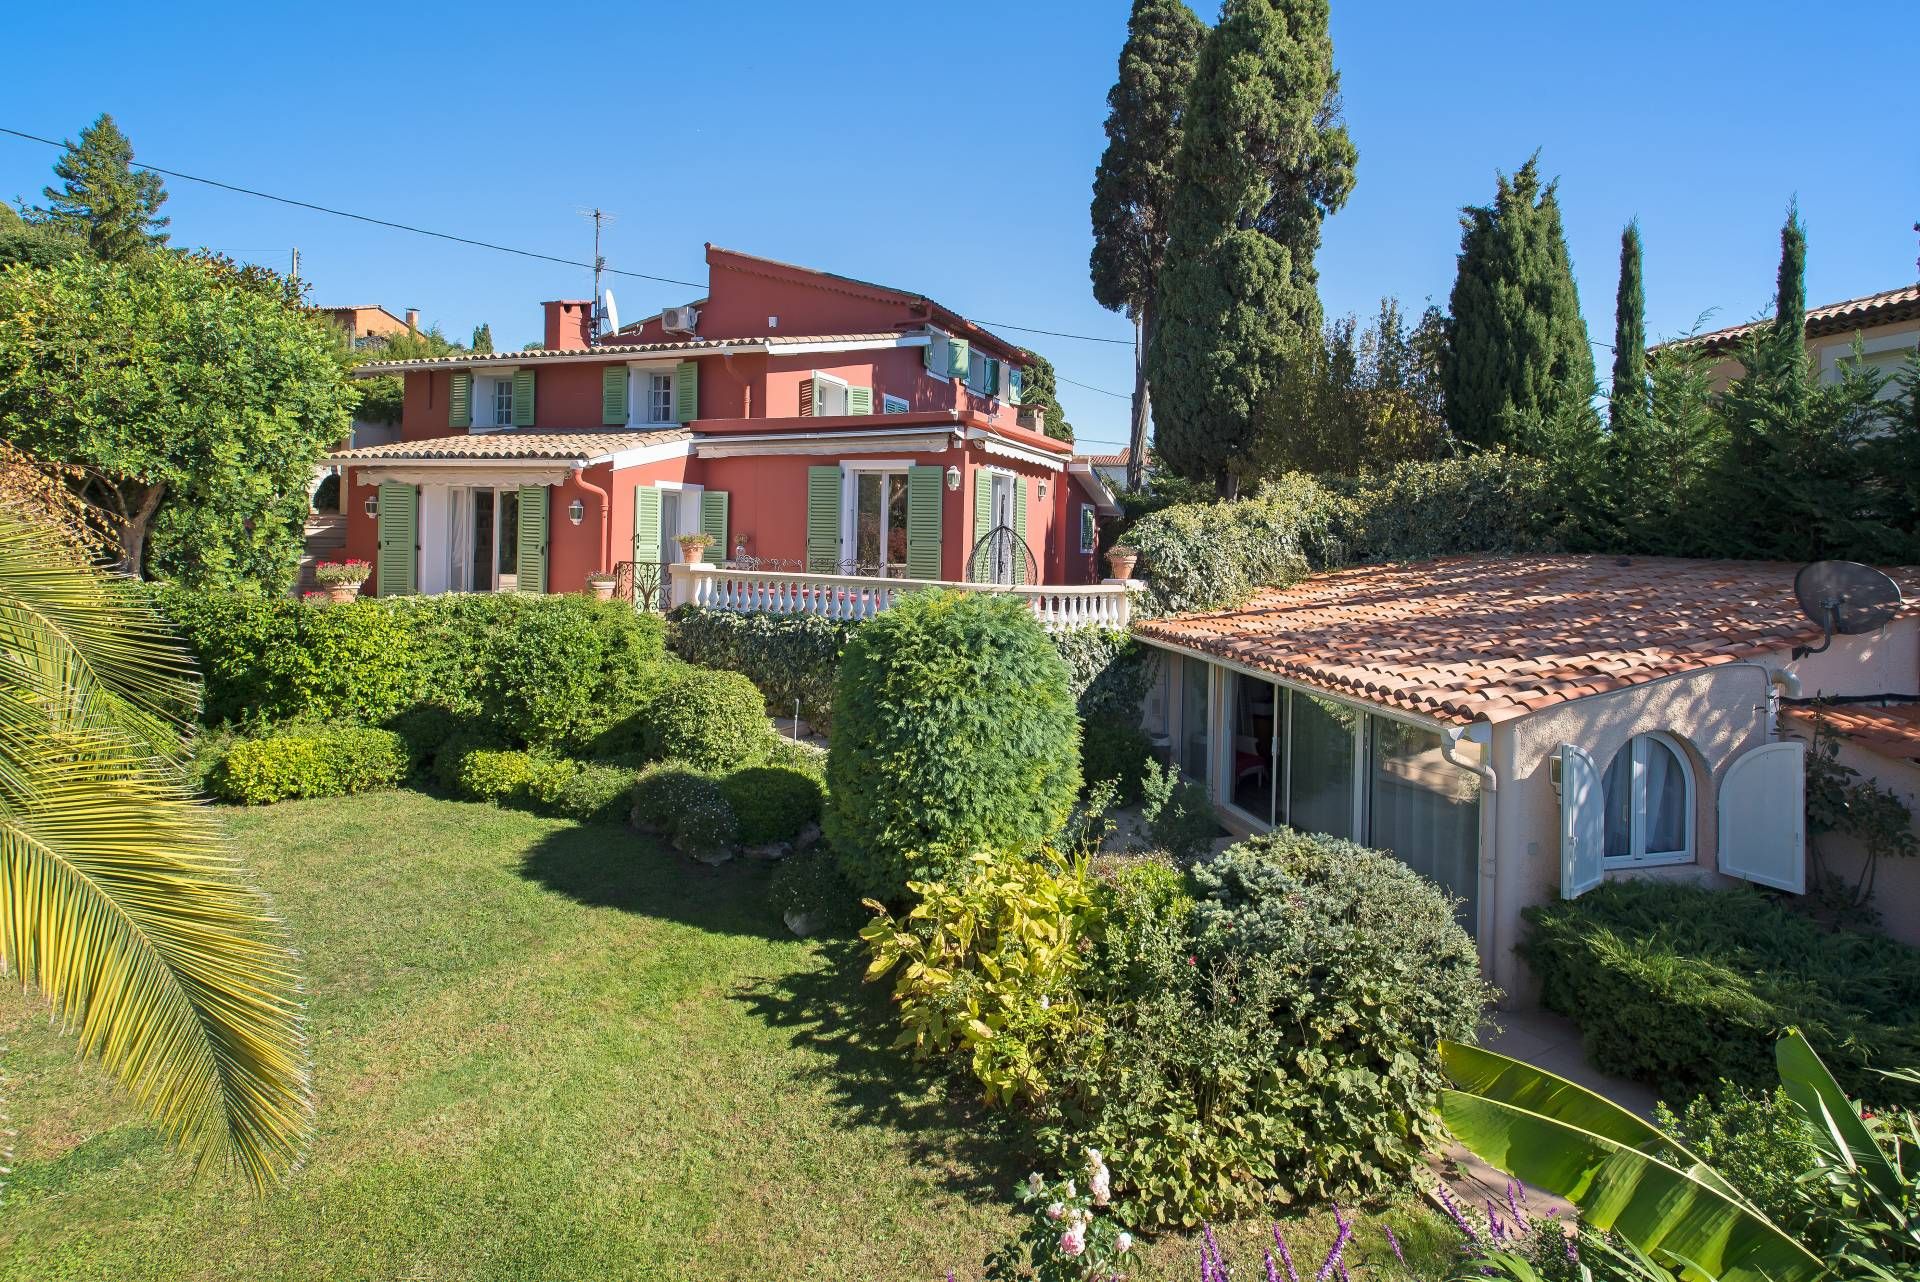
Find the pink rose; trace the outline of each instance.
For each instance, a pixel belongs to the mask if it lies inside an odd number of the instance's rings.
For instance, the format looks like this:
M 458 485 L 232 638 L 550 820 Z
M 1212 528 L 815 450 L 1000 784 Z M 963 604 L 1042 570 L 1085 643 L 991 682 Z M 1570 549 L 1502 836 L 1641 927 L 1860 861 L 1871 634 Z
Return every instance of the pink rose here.
M 1068 1230 L 1060 1236 L 1058 1244 L 1061 1253 L 1070 1257 L 1076 1257 L 1084 1251 L 1085 1243 L 1083 1231 L 1076 1227 Z
M 1063 1203 L 1055 1201 L 1046 1208 L 1046 1214 L 1050 1220 L 1059 1221 L 1065 1216 L 1065 1208 Z

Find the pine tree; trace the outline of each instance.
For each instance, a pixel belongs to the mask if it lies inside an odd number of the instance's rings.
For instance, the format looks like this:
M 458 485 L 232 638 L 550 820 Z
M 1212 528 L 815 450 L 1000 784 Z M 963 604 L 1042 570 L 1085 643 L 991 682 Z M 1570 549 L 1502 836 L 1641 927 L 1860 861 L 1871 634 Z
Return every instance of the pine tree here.
M 1102 306 L 1127 313 L 1135 325 L 1135 381 L 1132 410 L 1129 486 L 1139 488 L 1147 449 L 1151 402 L 1145 355 L 1154 330 L 1156 293 L 1167 246 L 1170 209 L 1174 191 L 1174 163 L 1197 57 L 1208 28 L 1182 0 L 1134 0 L 1116 80 L 1108 95 L 1107 146 L 1095 174 L 1091 210 L 1094 240 L 1090 266 L 1094 296 Z
M 1593 392 L 1595 370 L 1563 232 L 1555 183 L 1541 184 L 1536 153 L 1511 179 L 1500 174 L 1494 204 L 1464 208 L 1456 281 L 1451 294 L 1446 354 L 1442 369 L 1449 427 L 1456 438 L 1482 446 L 1512 440 L 1522 422 L 1560 421 L 1569 402 L 1585 402 Z
M 471 351 L 476 354 L 491 354 L 494 350 L 489 323 L 483 323 L 472 330 Z
M 79 143 L 67 142 L 67 150 L 53 166 L 62 186 L 42 189 L 48 205 L 30 211 L 32 221 L 82 237 L 95 257 L 110 261 L 126 261 L 141 252 L 166 244 L 169 219 L 157 213 L 168 197 L 159 175 L 149 170 L 134 170 L 132 144 L 105 112 L 81 133 Z
M 1642 248 L 1637 220 L 1628 223 L 1621 233 L 1620 275 L 1616 298 L 1613 375 L 1609 400 L 1609 427 L 1617 437 L 1645 424 L 1649 408 L 1649 397 L 1642 269 Z
M 1222 497 L 1234 497 L 1253 456 L 1263 400 L 1286 381 L 1289 361 L 1312 358 L 1320 344 L 1321 310 L 1313 261 L 1324 217 L 1342 207 L 1351 190 L 1356 153 L 1339 116 L 1339 80 L 1333 64 L 1326 0 L 1227 0 L 1219 24 L 1203 45 L 1185 120 L 1156 325 L 1148 350 L 1148 371 L 1155 390 L 1155 457 L 1181 477 L 1211 482 Z
M 1057 376 L 1050 360 L 1030 350 L 1023 349 L 1027 362 L 1023 375 L 1021 393 L 1022 407 L 1038 409 L 1044 413 L 1043 428 L 1045 434 L 1053 439 L 1070 442 L 1074 439 L 1073 429 L 1057 399 Z

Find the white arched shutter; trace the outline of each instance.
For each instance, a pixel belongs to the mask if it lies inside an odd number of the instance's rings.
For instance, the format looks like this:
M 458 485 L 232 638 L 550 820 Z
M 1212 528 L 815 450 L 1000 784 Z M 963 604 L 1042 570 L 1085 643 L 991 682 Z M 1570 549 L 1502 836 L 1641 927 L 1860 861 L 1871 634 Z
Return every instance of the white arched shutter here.
M 1718 830 L 1719 869 L 1724 874 L 1797 894 L 1805 892 L 1805 744 L 1794 739 L 1763 745 L 1734 760 L 1719 787 Z
M 1560 749 L 1561 781 L 1561 898 L 1572 899 L 1599 885 L 1604 879 L 1605 813 L 1603 777 L 1590 755 L 1575 745 L 1563 744 Z

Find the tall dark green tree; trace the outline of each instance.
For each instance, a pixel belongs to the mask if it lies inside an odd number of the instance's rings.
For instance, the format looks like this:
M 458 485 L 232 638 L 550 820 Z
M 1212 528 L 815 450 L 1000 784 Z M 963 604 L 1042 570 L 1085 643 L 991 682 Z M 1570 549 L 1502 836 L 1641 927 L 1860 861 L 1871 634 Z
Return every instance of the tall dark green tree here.
M 55 162 L 54 173 L 61 183 L 42 189 L 47 205 L 30 210 L 30 220 L 83 238 L 94 256 L 109 261 L 126 261 L 137 254 L 166 244 L 168 219 L 157 212 L 168 198 L 159 174 L 133 168 L 133 146 L 108 113 L 103 113 L 81 133 L 78 144 L 68 140 L 66 152 Z
M 1642 279 L 1642 247 L 1637 220 L 1629 222 L 1621 234 L 1620 274 L 1616 297 L 1613 373 L 1609 399 L 1609 426 L 1617 436 L 1644 426 L 1649 409 L 1649 393 L 1646 351 L 1645 307 Z
M 477 354 L 488 354 L 494 351 L 490 327 L 489 323 L 482 323 L 473 330 L 471 341 L 471 351 Z
M 1493 204 L 1464 208 L 1456 281 L 1451 294 L 1446 354 L 1441 371 L 1449 426 L 1455 438 L 1482 445 L 1512 441 L 1524 422 L 1564 421 L 1568 405 L 1588 402 L 1595 384 L 1595 368 L 1570 263 L 1554 183 L 1540 182 L 1537 153 L 1512 178 L 1500 174 Z
M 1057 398 L 1057 375 L 1050 361 L 1037 353 L 1023 349 L 1027 362 L 1022 381 L 1021 398 L 1022 406 L 1038 409 L 1044 413 L 1043 429 L 1046 435 L 1054 439 L 1070 442 L 1074 439 L 1073 430 Z
M 1322 320 L 1314 261 L 1324 217 L 1342 207 L 1352 188 L 1356 151 L 1342 122 L 1326 0 L 1226 0 L 1219 24 L 1203 44 L 1177 162 L 1169 246 L 1147 366 L 1155 391 L 1155 458 L 1180 476 L 1211 482 L 1222 497 L 1234 497 L 1251 462 L 1264 399 L 1285 381 L 1289 362 L 1317 354 Z
M 1183 120 L 1199 51 L 1208 29 L 1182 0 L 1134 0 L 1115 82 L 1108 95 L 1107 146 L 1095 173 L 1091 211 L 1094 240 L 1090 267 L 1094 296 L 1102 306 L 1127 313 L 1135 328 L 1135 381 L 1132 406 L 1129 486 L 1138 490 L 1147 451 L 1151 404 L 1146 354 L 1154 329 L 1156 296 L 1166 252 L 1175 182 L 1174 161 L 1180 146 Z
M 1807 245 L 1804 226 L 1799 218 L 1796 201 L 1790 201 L 1786 220 L 1780 233 L 1781 253 L 1777 274 L 1774 317 L 1770 330 L 1770 345 L 1774 350 L 1781 375 L 1797 383 L 1805 368 L 1805 272 Z

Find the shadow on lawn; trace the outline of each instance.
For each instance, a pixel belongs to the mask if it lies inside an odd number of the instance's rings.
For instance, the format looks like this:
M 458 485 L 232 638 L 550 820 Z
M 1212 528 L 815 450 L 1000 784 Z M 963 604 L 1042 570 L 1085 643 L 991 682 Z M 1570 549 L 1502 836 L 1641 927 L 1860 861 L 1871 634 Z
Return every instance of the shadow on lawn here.
M 520 874 L 585 906 L 611 908 L 690 925 L 709 932 L 783 940 L 792 938 L 767 902 L 768 866 L 738 859 L 718 867 L 707 867 L 664 848 L 652 839 L 618 824 L 594 823 L 566 826 L 540 839 L 524 856 Z
M 907 1139 L 917 1165 L 938 1173 L 944 1187 L 972 1198 L 1001 1199 L 1016 1178 L 1014 1146 L 1001 1118 L 965 1100 L 965 1083 L 950 1091 L 939 1076 L 912 1062 L 907 1052 L 888 1049 L 896 1030 L 887 985 L 861 983 L 866 957 L 856 938 L 828 937 L 817 941 L 817 965 L 741 986 L 733 997 L 770 1025 L 790 1031 L 790 1045 L 828 1060 L 808 1075 L 827 1083 L 840 1110 L 858 1124 L 883 1127 Z

